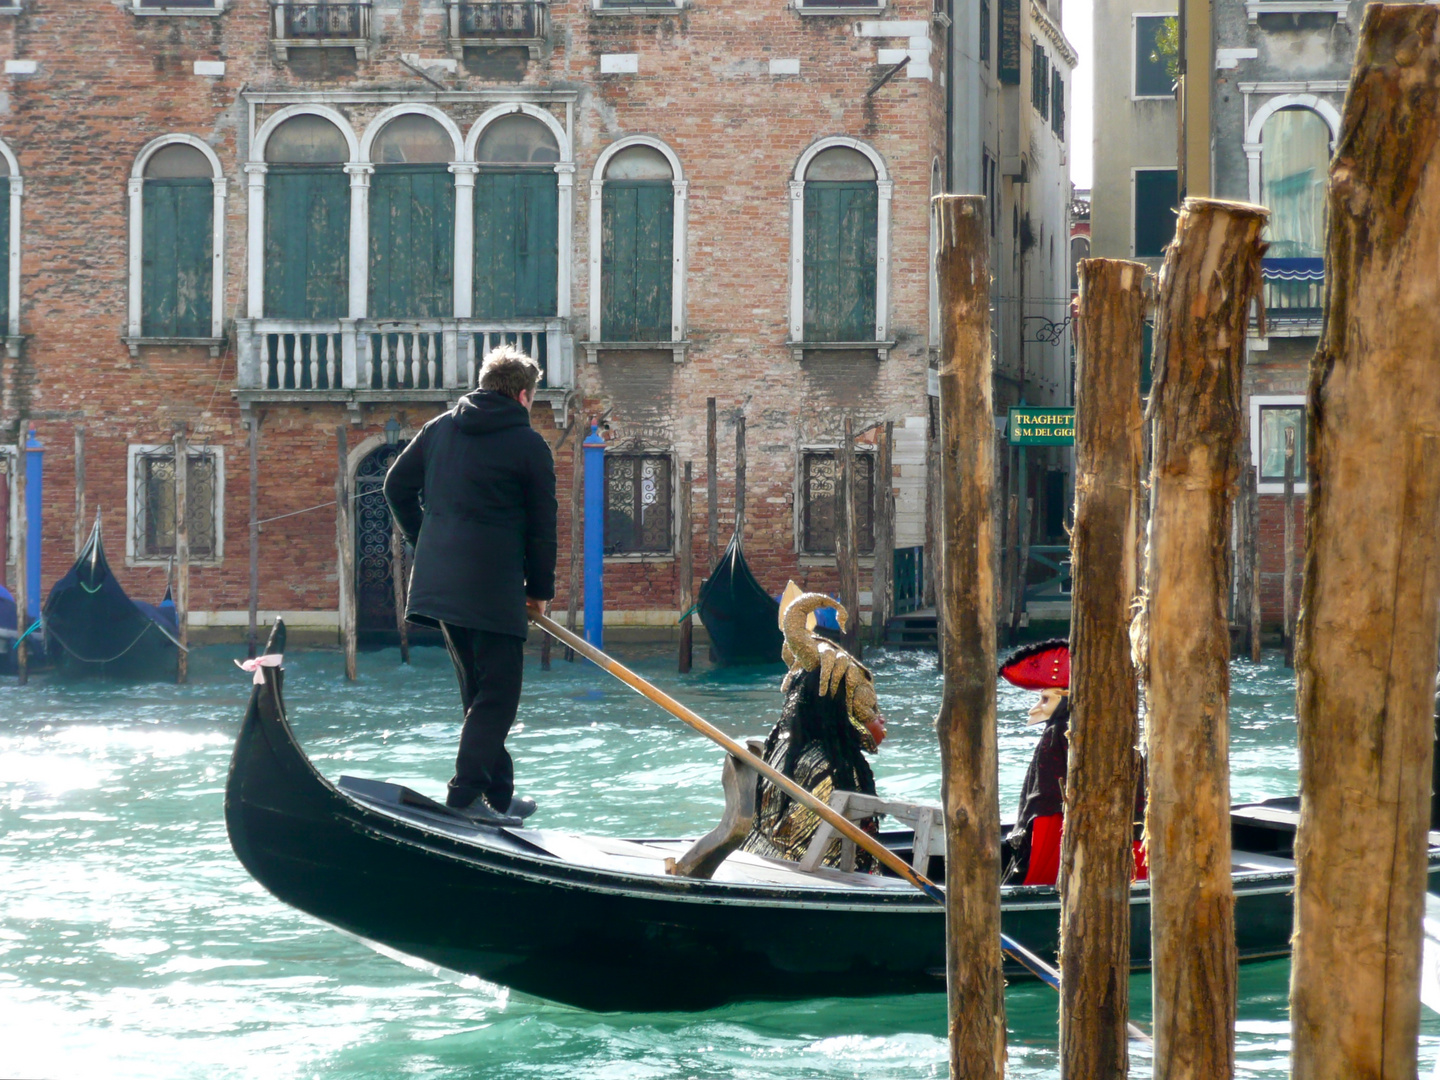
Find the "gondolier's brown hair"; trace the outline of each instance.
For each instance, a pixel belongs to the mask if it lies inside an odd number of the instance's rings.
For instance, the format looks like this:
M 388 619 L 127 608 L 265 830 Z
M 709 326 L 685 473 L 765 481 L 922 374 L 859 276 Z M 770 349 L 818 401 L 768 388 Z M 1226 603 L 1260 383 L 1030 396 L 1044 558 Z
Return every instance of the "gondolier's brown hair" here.
M 539 365 L 514 345 L 504 344 L 491 350 L 485 357 L 479 374 L 478 383 L 480 389 L 500 393 L 518 400 L 522 393 L 533 393 L 538 382 L 541 372 Z

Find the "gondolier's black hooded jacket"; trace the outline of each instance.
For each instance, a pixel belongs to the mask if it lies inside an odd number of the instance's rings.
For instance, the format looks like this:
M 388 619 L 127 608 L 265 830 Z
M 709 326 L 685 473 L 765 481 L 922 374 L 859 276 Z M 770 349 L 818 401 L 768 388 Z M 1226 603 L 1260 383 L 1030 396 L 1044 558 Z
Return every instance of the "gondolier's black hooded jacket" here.
M 406 616 L 411 621 L 428 625 L 444 623 L 521 637 L 527 636 L 526 598 L 553 599 L 556 556 L 556 486 L 552 454 L 545 439 L 530 427 L 528 410 L 517 400 L 494 391 L 478 390 L 464 397 L 452 410 L 430 421 L 394 461 L 383 484 L 386 501 L 406 539 L 416 546 Z

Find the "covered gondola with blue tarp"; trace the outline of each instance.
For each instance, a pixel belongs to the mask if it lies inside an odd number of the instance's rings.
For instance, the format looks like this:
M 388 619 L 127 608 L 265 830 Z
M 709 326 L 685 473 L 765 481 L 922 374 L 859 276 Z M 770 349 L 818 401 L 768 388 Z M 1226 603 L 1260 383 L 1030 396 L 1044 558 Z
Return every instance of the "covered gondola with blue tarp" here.
M 86 545 L 69 571 L 52 587 L 41 612 L 48 646 L 62 669 L 130 678 L 159 678 L 174 674 L 179 640 L 176 606 L 168 589 L 159 605 L 130 599 L 114 575 L 106 561 L 98 518 Z

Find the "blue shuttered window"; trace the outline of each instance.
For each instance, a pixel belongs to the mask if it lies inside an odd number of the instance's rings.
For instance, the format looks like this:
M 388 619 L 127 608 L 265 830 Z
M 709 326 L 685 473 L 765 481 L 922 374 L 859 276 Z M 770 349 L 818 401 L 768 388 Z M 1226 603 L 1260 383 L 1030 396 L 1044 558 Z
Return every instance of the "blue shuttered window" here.
M 666 341 L 671 340 L 673 227 L 674 223 L 673 186 L 669 180 L 606 180 L 602 196 L 602 257 L 601 312 L 602 336 L 606 341 Z
M 474 224 L 474 310 L 476 317 L 498 319 L 556 316 L 557 312 L 558 246 L 558 178 L 554 172 L 533 170 L 483 171 L 476 178 Z
M 816 342 L 854 342 L 875 339 L 878 212 L 878 191 L 874 181 L 807 181 L 805 186 L 804 233 L 804 340 Z
M 336 319 L 346 316 L 348 303 L 348 258 L 350 206 L 349 179 L 341 169 L 271 165 L 266 179 L 264 312 L 268 318 L 311 319 Z
M 449 317 L 453 311 L 454 181 L 446 166 L 423 165 L 377 166 L 371 185 L 369 252 L 369 311 L 372 318 L 397 319 Z
M 142 311 L 141 332 L 143 337 L 210 337 L 212 332 L 213 181 L 206 179 L 146 179 L 142 196 Z

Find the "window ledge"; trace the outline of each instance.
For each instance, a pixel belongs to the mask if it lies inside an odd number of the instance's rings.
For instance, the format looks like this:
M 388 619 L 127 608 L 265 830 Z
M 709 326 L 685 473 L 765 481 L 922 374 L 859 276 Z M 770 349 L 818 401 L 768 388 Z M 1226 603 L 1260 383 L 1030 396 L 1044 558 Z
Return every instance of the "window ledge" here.
M 465 48 L 526 48 L 531 60 L 540 60 L 547 39 L 543 37 L 487 36 L 449 38 L 447 42 L 452 59 L 463 60 Z
M 122 336 L 122 341 L 127 345 L 131 358 L 138 357 L 141 346 L 161 346 L 184 347 L 200 346 L 209 347 L 211 358 L 218 358 L 222 349 L 228 340 L 224 337 L 140 337 Z
M 0 16 L 7 15 L 20 15 L 23 11 L 23 5 L 19 3 L 0 5 Z
M 133 3 L 126 8 L 131 15 L 143 17 L 213 17 L 221 15 L 227 10 L 225 0 L 217 0 L 214 6 L 179 6 L 167 7 L 141 6 Z
M 605 351 L 639 351 L 670 352 L 674 363 L 684 363 L 687 349 L 690 343 L 688 339 L 679 341 L 617 342 L 611 341 L 587 341 L 581 343 L 586 351 L 587 363 L 596 363 L 599 359 L 599 353 Z
M 604 563 L 624 563 L 647 564 L 673 563 L 676 559 L 673 553 L 652 553 L 648 554 L 630 554 L 604 555 Z
M 1339 22 L 1348 22 L 1348 0 L 1247 0 L 1246 5 L 1248 23 L 1256 24 L 1260 15 L 1281 14 L 1333 14 Z
M 856 15 L 874 15 L 884 11 L 887 6 L 885 2 L 871 4 L 857 3 L 844 6 L 833 6 L 813 7 L 800 5 L 793 9 L 801 16 L 823 16 L 852 17 Z
M 880 361 L 888 360 L 888 353 L 896 344 L 895 340 L 884 341 L 837 342 L 787 341 L 785 346 L 792 351 L 793 359 L 798 362 L 802 360 L 805 351 L 874 351 Z
M 834 555 L 825 555 L 810 553 L 800 553 L 797 558 L 800 566 L 810 568 L 817 568 L 836 567 L 838 558 Z M 859 555 L 857 559 L 858 568 L 874 568 L 874 555 Z
M 684 2 L 677 2 L 672 4 L 619 4 L 591 7 L 590 14 L 595 16 L 672 15 L 680 13 L 684 8 Z
M 124 563 L 128 567 L 150 567 L 167 568 L 173 566 L 174 559 L 170 556 L 127 556 Z M 198 567 L 205 568 L 218 567 L 223 564 L 223 557 L 196 557 L 192 556 L 189 560 L 189 566 L 193 568 Z
M 235 389 L 231 391 L 242 413 L 247 415 L 254 405 L 277 404 L 312 405 L 326 403 L 344 404 L 350 412 L 352 422 L 360 423 L 362 406 L 426 402 L 448 407 L 465 395 L 467 391 L 459 388 L 451 390 L 437 389 L 362 390 L 339 388 L 335 389 Z
M 366 38 L 296 39 L 273 38 L 271 42 L 277 60 L 284 62 L 288 60 L 289 49 L 300 48 L 349 48 L 354 50 L 357 60 L 366 60 L 371 43 Z
M 536 390 L 535 401 L 548 404 L 552 410 L 556 425 L 562 429 L 568 426 L 569 406 L 574 388 L 566 387 L 543 387 Z
M 3 339 L 5 347 L 5 354 L 8 358 L 17 359 L 20 357 L 23 345 L 28 335 L 5 335 Z

